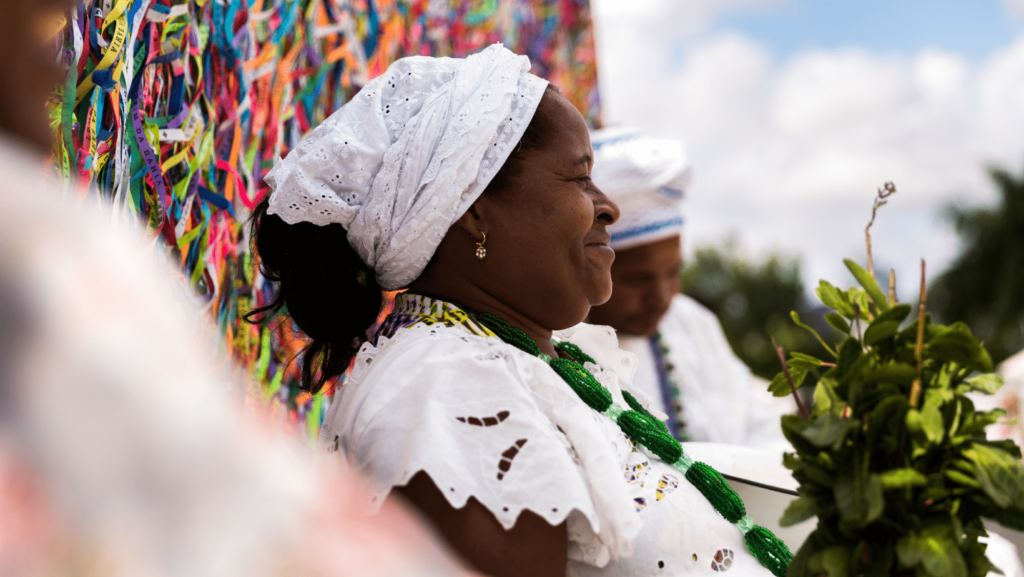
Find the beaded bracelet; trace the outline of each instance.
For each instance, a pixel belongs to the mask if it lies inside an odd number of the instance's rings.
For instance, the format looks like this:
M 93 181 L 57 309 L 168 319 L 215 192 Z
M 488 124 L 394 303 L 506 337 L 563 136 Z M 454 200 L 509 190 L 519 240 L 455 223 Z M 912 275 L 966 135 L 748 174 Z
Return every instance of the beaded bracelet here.
M 528 334 L 496 316 L 486 313 L 472 316 L 505 342 L 545 361 L 588 406 L 612 419 L 628 437 L 680 472 L 713 506 L 717 512 L 739 529 L 751 554 L 777 577 L 784 577 L 792 555 L 786 544 L 764 527 L 756 525 L 746 513 L 742 500 L 722 476 L 713 468 L 703 462 L 695 462 L 686 455 L 680 442 L 671 436 L 664 424 L 645 409 L 627 392 L 622 393 L 630 409 L 624 409 L 614 403 L 610 392 L 584 367 L 585 363 L 597 363 L 577 346 L 567 342 L 557 343 L 556 348 L 572 358 L 552 358 L 541 352 L 539 346 Z

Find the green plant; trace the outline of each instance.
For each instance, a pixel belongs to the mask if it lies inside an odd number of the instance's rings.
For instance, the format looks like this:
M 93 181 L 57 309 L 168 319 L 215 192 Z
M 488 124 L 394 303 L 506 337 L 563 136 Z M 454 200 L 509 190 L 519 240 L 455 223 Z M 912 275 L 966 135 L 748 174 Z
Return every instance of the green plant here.
M 828 323 L 846 335 L 838 346 L 826 346 L 832 358 L 827 362 L 806 354 L 792 353 L 783 371 L 773 379 L 769 389 L 779 397 L 791 394 L 810 372 L 819 372 L 812 411 L 782 418 L 783 431 L 795 450 L 783 461 L 800 484 L 799 497 L 790 504 L 781 521 L 784 527 L 817 516 L 817 526 L 793 558 L 787 574 L 792 577 L 816 576 L 903 575 L 942 577 L 983 576 L 993 569 L 978 538 L 985 535 L 982 517 L 1016 529 L 1024 529 L 1024 470 L 1020 465 L 1021 451 L 1012 441 L 986 441 L 984 429 L 1003 415 L 1004 411 L 976 411 L 968 392 L 992 394 L 1003 384 L 984 346 L 963 322 L 945 326 L 933 324 L 927 312 L 922 262 L 921 299 L 915 316 L 911 305 L 895 303 L 892 274 L 887 295 L 869 271 L 847 259 L 846 265 L 861 286 L 843 291 L 822 280 L 815 293 L 833 312 L 826 316 Z
M 778 362 L 768 334 L 774 336 L 787 351 L 797 351 L 810 354 L 825 354 L 819 343 L 809 334 L 790 322 L 789 310 L 797 309 L 804 319 L 830 339 L 835 336 L 807 300 L 805 287 L 801 279 L 799 259 L 782 254 L 774 254 L 763 259 L 745 257 L 738 248 L 735 240 L 731 239 L 720 245 L 697 247 L 693 258 L 689 259 L 681 275 L 683 293 L 694 298 L 715 313 L 734 353 L 758 376 L 770 380 L 778 370 Z

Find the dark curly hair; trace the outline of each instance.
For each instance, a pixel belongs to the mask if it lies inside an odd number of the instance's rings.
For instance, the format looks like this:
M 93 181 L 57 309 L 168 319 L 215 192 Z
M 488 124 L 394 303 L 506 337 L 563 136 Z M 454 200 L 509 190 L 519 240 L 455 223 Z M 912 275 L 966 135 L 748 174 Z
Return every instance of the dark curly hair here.
M 268 214 L 269 196 L 259 203 L 250 219 L 253 243 L 263 277 L 277 284 L 277 291 L 272 301 L 246 315 L 246 321 L 256 324 L 284 309 L 311 341 L 303 351 L 301 387 L 311 393 L 320 390 L 326 381 L 343 373 L 367 336 L 366 331 L 374 323 L 382 305 L 383 295 L 374 273 L 361 259 L 348 242 L 346 230 L 339 224 L 320 226 L 310 223 L 288 224 L 276 215 Z M 526 150 L 544 148 L 555 126 L 539 107 L 519 143 L 485 190 L 484 194 L 497 194 L 509 187 L 522 170 L 521 153 Z M 547 99 L 558 90 L 549 84 L 542 99 Z

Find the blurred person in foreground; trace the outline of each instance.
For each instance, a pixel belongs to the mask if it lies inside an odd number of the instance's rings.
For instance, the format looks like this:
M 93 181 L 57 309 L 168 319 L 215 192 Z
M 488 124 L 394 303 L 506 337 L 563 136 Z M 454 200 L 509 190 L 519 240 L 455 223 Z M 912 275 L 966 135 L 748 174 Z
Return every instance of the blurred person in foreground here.
M 654 408 L 665 414 L 670 432 L 680 440 L 724 443 L 782 450 L 789 447 L 781 432 L 780 417 L 791 409 L 788 403 L 767 392 L 767 383 L 753 375 L 747 366 L 732 352 L 717 317 L 693 299 L 680 293 L 680 275 L 682 264 L 681 234 L 684 222 L 681 205 L 692 171 L 682 143 L 672 140 L 654 139 L 632 129 L 608 128 L 592 132 L 595 161 L 592 179 L 619 205 L 623 217 L 608 229 L 616 256 L 612 268 L 613 290 L 610 301 L 590 311 L 589 322 L 615 327 L 621 348 L 638 356 L 634 384 L 654 399 Z
M 0 2 L 0 70 L 9 89 L 0 92 L 0 336 L 0 575 L 204 576 L 349 575 L 456 575 L 458 571 L 404 511 L 389 506 L 380 517 L 366 517 L 361 482 L 329 466 L 316 473 L 306 455 L 253 416 L 245 417 L 228 374 L 215 368 L 213 334 L 198 335 L 196 328 L 209 326 L 178 280 L 137 235 L 112 231 L 110 213 L 61 201 L 62 194 L 44 181 L 43 156 L 51 145 L 45 103 L 59 75 L 44 45 L 69 1 L 7 0 Z

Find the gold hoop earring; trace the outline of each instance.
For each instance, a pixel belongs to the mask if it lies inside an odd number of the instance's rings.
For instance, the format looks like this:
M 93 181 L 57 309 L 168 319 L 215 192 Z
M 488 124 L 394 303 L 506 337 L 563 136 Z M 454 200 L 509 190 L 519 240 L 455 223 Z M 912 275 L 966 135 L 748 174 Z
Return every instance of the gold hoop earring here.
M 484 243 L 486 242 L 486 233 L 482 233 L 484 239 L 476 243 L 476 257 L 481 260 L 485 258 L 487 253 Z

